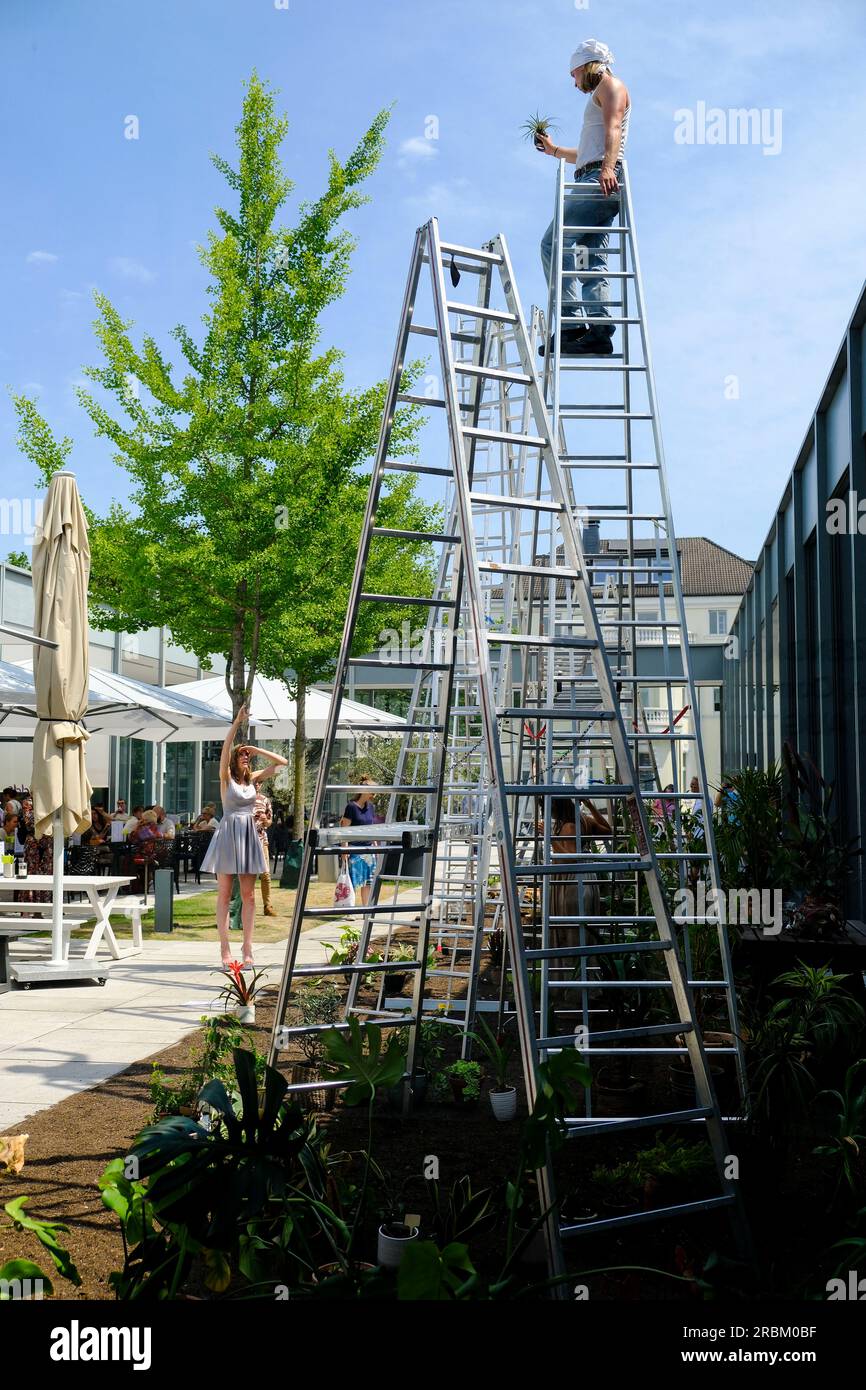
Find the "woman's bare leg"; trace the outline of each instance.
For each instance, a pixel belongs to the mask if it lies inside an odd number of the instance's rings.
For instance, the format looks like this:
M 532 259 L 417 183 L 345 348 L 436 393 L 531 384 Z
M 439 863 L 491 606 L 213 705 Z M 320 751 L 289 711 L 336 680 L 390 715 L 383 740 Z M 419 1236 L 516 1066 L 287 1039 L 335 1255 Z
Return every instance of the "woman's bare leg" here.
M 217 877 L 217 903 L 216 914 L 221 958 L 223 965 L 227 965 L 233 958 L 229 932 L 229 907 L 232 891 L 234 875 L 220 873 Z
M 242 907 L 243 944 L 242 953 L 244 962 L 252 960 L 254 927 L 255 921 L 255 892 L 256 874 L 240 874 L 239 879 Z

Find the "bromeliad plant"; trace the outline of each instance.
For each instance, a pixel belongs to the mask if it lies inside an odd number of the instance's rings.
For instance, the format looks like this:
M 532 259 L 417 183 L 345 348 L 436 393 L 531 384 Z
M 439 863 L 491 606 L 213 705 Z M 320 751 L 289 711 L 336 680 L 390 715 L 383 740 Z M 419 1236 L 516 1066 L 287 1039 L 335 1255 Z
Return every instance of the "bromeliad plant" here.
M 243 970 L 240 962 L 234 960 L 226 966 L 225 981 L 218 997 L 225 1002 L 227 1008 L 233 1004 L 243 1007 L 247 1007 L 253 1004 L 259 987 L 259 982 L 266 973 L 264 970 L 254 971 L 251 976 Z

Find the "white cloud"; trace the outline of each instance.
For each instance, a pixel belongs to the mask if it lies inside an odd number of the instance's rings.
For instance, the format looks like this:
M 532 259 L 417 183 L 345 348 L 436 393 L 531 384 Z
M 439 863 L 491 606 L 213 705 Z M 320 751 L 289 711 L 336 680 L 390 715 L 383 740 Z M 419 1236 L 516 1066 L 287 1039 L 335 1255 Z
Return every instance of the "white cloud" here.
M 150 270 L 141 262 L 129 257 L 114 257 L 109 263 L 109 269 L 115 274 L 123 278 L 142 284 L 152 283 L 157 277 L 155 272 Z
M 47 265 L 56 263 L 59 259 L 58 255 L 44 250 L 32 250 L 26 255 L 26 264 Z
M 472 186 L 471 181 L 467 178 L 457 178 L 447 182 L 436 182 L 420 192 L 409 195 L 404 200 L 409 207 L 420 210 L 429 216 L 434 214 L 440 217 L 447 215 L 473 215 L 477 210 L 476 199 L 467 195 Z
M 435 158 L 438 154 L 438 146 L 436 141 L 422 136 L 414 136 L 403 141 L 399 148 L 399 165 L 404 166 L 410 163 L 421 162 Z

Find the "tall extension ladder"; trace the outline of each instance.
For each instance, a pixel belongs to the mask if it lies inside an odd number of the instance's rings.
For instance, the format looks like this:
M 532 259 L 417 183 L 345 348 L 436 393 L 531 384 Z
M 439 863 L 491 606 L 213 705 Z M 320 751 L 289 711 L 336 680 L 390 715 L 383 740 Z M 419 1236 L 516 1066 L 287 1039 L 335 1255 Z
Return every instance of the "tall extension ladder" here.
M 565 234 L 598 234 L 598 226 L 568 224 L 568 191 L 579 186 L 581 198 L 603 197 L 597 183 L 571 183 L 565 161 L 559 161 L 554 212 L 554 250 L 546 313 L 534 346 L 550 340 L 550 328 L 559 326 L 564 277 L 576 274 L 583 282 L 601 278 L 612 283 L 609 324 L 615 325 L 614 352 L 608 357 L 562 355 L 558 330 L 552 352 L 545 350 L 542 373 L 545 399 L 556 428 L 561 462 L 574 514 L 593 542 L 588 560 L 598 614 L 612 645 L 612 672 L 641 780 L 662 810 L 667 844 L 657 857 L 665 865 L 669 899 L 675 889 L 695 888 L 699 870 L 708 903 L 721 885 L 700 723 L 699 687 L 694 682 L 687 621 L 660 427 L 628 168 L 624 160 L 618 221 L 608 229 L 607 269 L 589 269 L 579 244 L 566 261 Z M 723 1015 L 721 1040 L 708 1045 L 707 1050 L 732 1063 L 741 1113 L 746 1104 L 747 1086 L 728 936 L 721 914 L 695 915 L 685 910 L 675 913 L 690 986 Z M 698 807 L 698 838 L 684 813 L 694 801 Z M 658 602 L 658 610 L 649 615 L 641 613 L 641 600 Z M 698 778 L 698 797 L 686 785 L 690 774 Z M 580 321 L 587 325 L 604 321 L 583 314 Z M 681 1044 L 670 1047 L 670 1055 L 683 1054 Z
M 363 583 L 372 547 L 395 536 L 375 522 L 384 479 L 391 468 L 443 479 L 453 487 L 452 530 L 414 534 L 420 544 L 440 544 L 452 552 L 449 596 L 433 594 L 429 605 L 450 615 L 474 650 L 490 805 L 501 870 L 502 909 L 509 950 L 521 1060 L 529 1106 L 535 1103 L 538 1065 L 549 1052 L 577 1046 L 581 1052 L 609 1051 L 635 1039 L 681 1038 L 694 1081 L 695 1100 L 676 1111 L 614 1119 L 585 1110 L 562 1121 L 568 1138 L 671 1124 L 698 1128 L 710 1143 L 719 1191 L 656 1213 L 661 1216 L 723 1207 L 738 1216 L 737 1191 L 727 1172 L 727 1143 L 646 816 L 564 470 L 534 364 L 505 239 L 501 235 L 479 250 L 443 243 L 434 217 L 416 235 L 344 632 L 281 985 L 270 1054 L 272 1060 L 292 1036 L 314 1027 L 285 1027 L 290 991 L 298 976 L 327 974 L 329 967 L 295 967 L 304 917 L 345 919 L 346 909 L 307 906 L 321 811 L 329 787 L 328 776 L 359 606 L 394 602 L 398 596 L 366 592 Z M 419 921 L 412 1006 L 404 1016 L 375 1015 L 369 1024 L 407 1029 L 407 1076 L 412 1081 L 421 1015 L 454 695 L 456 642 L 445 659 L 424 658 L 424 673 L 437 678 L 425 718 L 403 732 L 429 753 L 428 783 L 371 788 L 392 794 L 411 792 L 428 798 L 420 903 L 405 903 L 406 918 Z M 587 963 L 627 951 L 662 965 L 652 986 L 665 995 L 670 1017 L 664 1022 L 596 1032 L 591 1046 L 586 1043 Z M 614 830 L 606 856 L 578 832 L 575 853 L 553 854 L 553 798 L 590 799 L 585 778 L 554 780 L 556 735 L 564 728 L 576 747 L 601 738 L 611 750 L 613 778 L 602 786 Z M 442 410 L 447 425 L 448 466 L 389 458 L 392 421 L 402 400 Z M 557 1276 L 565 1270 L 561 1238 L 629 1223 L 629 1216 L 572 1225 L 559 1223 L 552 1166 L 548 1161 L 537 1175 L 550 1270 Z M 437 341 L 443 396 L 429 401 L 401 392 L 411 333 Z M 518 533 L 520 554 L 490 561 L 479 559 L 478 542 L 489 509 L 532 515 L 533 527 Z M 485 443 L 524 448 L 531 462 L 519 490 L 504 470 L 497 485 L 510 489 L 498 495 L 476 479 L 476 452 Z M 483 383 L 498 379 L 529 402 L 529 423 L 515 429 L 510 415 L 498 430 L 478 423 Z M 512 631 L 487 626 L 485 584 L 545 596 L 532 619 L 532 605 L 515 604 Z M 590 697 L 563 701 L 555 657 L 564 652 L 587 659 L 581 679 L 591 683 Z M 528 795 L 541 810 L 543 859 L 528 863 L 520 848 Z M 582 1024 L 559 1031 L 551 995 L 575 988 L 582 994 Z M 459 266 L 478 277 L 476 303 L 448 300 L 444 273 Z M 536 748 L 531 789 L 516 754 L 527 719 L 545 723 Z M 532 895 L 539 942 L 527 948 L 523 885 L 541 882 L 541 913 Z M 503 365 L 490 365 L 485 346 L 493 324 L 504 333 L 513 357 Z M 576 884 L 579 908 L 553 913 L 551 886 Z M 513 664 L 498 700 L 490 651 L 499 648 Z M 583 911 L 587 884 L 602 882 L 609 911 Z M 625 891 L 636 878 L 645 889 L 652 911 L 630 904 Z M 360 958 L 349 969 L 356 974 L 389 968 Z M 432 322 L 422 322 L 417 302 L 426 286 Z M 602 939 L 625 925 L 641 940 Z M 473 347 L 470 361 L 455 352 L 457 337 Z M 579 980 L 563 979 L 563 960 L 580 970 Z M 532 697 L 513 704 L 513 689 L 530 690 Z M 537 1008 L 529 971 L 541 981 Z M 360 907 L 355 913 L 375 917 L 380 909 Z M 461 393 L 457 381 L 468 379 L 475 389 Z M 389 835 L 388 823 L 373 830 L 377 838 Z

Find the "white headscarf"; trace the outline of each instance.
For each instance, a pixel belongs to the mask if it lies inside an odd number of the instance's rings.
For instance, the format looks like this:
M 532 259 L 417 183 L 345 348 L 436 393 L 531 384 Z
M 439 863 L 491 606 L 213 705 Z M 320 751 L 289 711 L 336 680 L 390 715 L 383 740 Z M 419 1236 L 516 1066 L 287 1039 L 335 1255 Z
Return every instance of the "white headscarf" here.
M 600 62 L 609 68 L 613 66 L 614 56 L 608 46 L 595 39 L 587 39 L 581 43 L 571 56 L 569 72 L 589 62 Z

